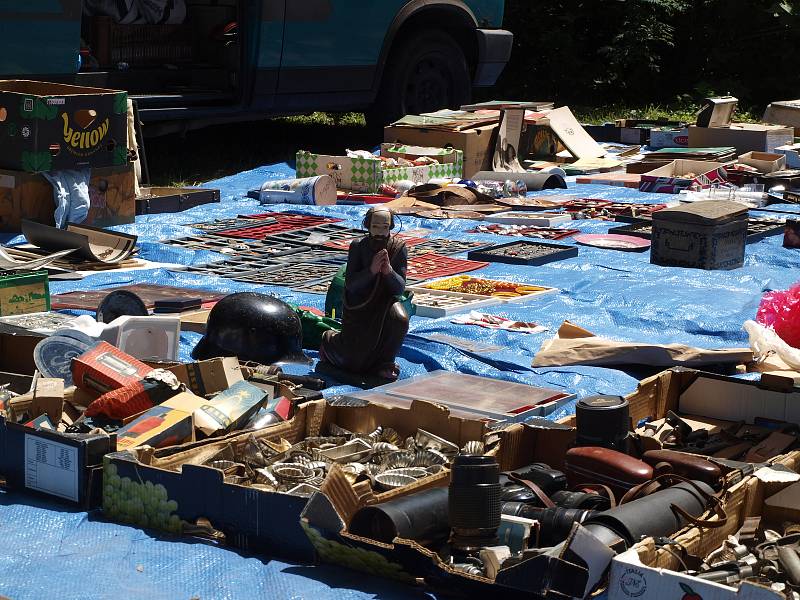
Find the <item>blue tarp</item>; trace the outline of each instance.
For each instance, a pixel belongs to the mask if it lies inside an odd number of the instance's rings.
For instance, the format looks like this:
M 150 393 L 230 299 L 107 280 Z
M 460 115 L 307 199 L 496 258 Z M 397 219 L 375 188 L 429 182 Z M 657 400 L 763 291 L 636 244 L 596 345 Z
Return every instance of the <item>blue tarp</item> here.
M 567 319 L 601 336 L 619 340 L 685 344 L 709 348 L 739 347 L 748 345 L 741 323 L 753 317 L 763 291 L 786 288 L 798 279 L 798 253 L 782 248 L 780 235 L 748 245 L 745 267 L 731 271 L 705 271 L 651 266 L 648 254 L 580 247 L 578 257 L 538 267 L 523 267 L 495 264 L 472 274 L 558 288 L 558 293 L 485 309 L 491 313 L 548 326 L 549 332 L 529 335 L 452 324 L 448 319 L 414 318 L 399 360 L 403 378 L 442 368 L 536 385 L 561 388 L 581 396 L 598 393 L 625 394 L 634 390 L 641 373 L 591 367 L 531 368 L 532 357 Z M 101 516 L 69 511 L 17 494 L 0 494 L 0 594 L 16 598 L 100 598 L 115 597 L 182 598 L 410 598 L 419 592 L 338 569 L 289 565 L 183 540 L 154 537 L 150 532 L 103 522 Z M 289 166 L 274 164 L 206 184 L 222 190 L 222 202 L 175 214 L 137 217 L 136 224 L 117 228 L 139 236 L 142 259 L 190 266 L 224 258 L 217 254 L 165 246 L 158 240 L 195 233 L 184 224 L 265 211 L 255 200 L 244 198 L 247 191 L 258 187 L 264 180 L 293 176 Z M 325 296 L 295 293 L 283 287 L 257 287 L 224 279 L 158 268 L 124 273 L 97 273 L 79 282 L 51 282 L 51 293 L 137 283 L 156 283 L 225 291 L 255 290 L 269 292 L 296 303 L 323 308 Z M 503 243 L 512 238 L 463 233 L 479 223 L 465 220 L 440 221 L 403 217 L 403 229 L 428 228 L 441 237 Z M 672 201 L 674 197 L 609 186 L 571 184 L 567 193 L 583 197 L 654 203 Z M 367 209 L 353 206 L 320 207 L 270 206 L 267 210 L 289 210 L 339 217 L 356 227 Z M 426 338 L 431 334 L 446 334 L 503 347 L 502 351 L 480 356 Z M 575 220 L 568 225 L 587 233 L 601 233 L 620 223 Z M 186 360 L 199 335 L 189 333 L 181 336 L 181 358 Z M 572 404 L 551 416 L 556 419 L 572 411 Z M 794 212 L 798 207 L 788 205 L 769 207 Z M 350 390 L 340 385 L 325 394 Z

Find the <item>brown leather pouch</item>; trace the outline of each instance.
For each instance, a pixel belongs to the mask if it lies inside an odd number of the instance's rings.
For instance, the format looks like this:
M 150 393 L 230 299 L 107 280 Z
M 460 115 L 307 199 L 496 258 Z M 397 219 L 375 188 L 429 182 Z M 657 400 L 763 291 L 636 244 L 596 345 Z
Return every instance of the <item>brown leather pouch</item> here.
M 566 454 L 564 471 L 570 486 L 574 487 L 583 484 L 602 484 L 609 487 L 618 497 L 622 496 L 630 489 L 652 479 L 654 474 L 653 469 L 646 463 L 620 452 L 600 447 L 578 447 L 570 449 Z
M 722 475 L 720 467 L 704 458 L 681 452 L 669 450 L 651 450 L 644 453 L 642 460 L 654 468 L 658 463 L 668 463 L 672 468 L 673 472 L 688 479 L 702 481 L 717 489 Z

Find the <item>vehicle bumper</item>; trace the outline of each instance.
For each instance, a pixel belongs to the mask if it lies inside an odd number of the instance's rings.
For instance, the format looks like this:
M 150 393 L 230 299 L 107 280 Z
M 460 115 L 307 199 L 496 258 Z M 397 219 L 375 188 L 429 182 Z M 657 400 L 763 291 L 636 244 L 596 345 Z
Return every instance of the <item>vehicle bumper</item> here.
M 476 29 L 478 45 L 478 60 L 475 71 L 474 86 L 479 87 L 488 87 L 494 85 L 510 59 L 514 36 L 510 31 L 497 29 Z

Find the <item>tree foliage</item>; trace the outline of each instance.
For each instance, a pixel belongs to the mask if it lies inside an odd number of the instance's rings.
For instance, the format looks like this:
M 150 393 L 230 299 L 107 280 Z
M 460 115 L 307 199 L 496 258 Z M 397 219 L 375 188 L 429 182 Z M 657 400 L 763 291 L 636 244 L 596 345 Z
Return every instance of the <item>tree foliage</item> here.
M 616 102 L 670 101 L 682 97 L 696 98 L 704 95 L 730 93 L 739 97 L 744 105 L 759 105 L 774 100 L 800 97 L 800 72 L 792 66 L 795 48 L 800 47 L 800 0 L 506 0 L 506 27 L 515 33 L 515 46 L 511 61 L 499 84 L 503 96 L 524 99 L 555 99 L 561 102 L 588 105 Z

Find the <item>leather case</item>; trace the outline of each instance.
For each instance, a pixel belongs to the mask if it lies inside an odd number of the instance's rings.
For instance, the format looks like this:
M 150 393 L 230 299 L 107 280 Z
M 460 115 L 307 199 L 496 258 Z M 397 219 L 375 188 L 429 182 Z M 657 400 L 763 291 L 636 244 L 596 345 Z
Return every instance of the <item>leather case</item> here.
M 582 484 L 599 483 L 608 486 L 618 498 L 630 489 L 653 478 L 654 473 L 652 467 L 644 462 L 617 451 L 599 447 L 580 447 L 571 449 L 566 453 L 564 470 L 569 483 L 573 488 Z
M 644 453 L 642 460 L 654 468 L 658 463 L 667 463 L 672 467 L 673 472 L 689 479 L 702 481 L 715 488 L 719 486 L 722 473 L 720 467 L 703 458 L 682 452 L 668 450 L 651 450 Z

